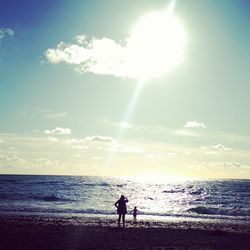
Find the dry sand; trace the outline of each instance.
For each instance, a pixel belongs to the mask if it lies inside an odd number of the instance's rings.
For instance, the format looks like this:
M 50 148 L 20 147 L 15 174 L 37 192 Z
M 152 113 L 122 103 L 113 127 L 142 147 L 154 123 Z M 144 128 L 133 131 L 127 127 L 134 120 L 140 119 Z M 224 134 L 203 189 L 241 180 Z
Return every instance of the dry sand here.
M 69 217 L 28 216 L 0 215 L 1 226 L 0 228 L 1 242 L 0 249 L 7 250 L 16 249 L 57 250 L 62 249 L 73 250 L 77 249 L 92 250 L 99 250 L 103 249 L 110 250 L 178 250 L 218 249 L 233 250 L 250 250 L 250 222 L 234 223 L 226 222 L 182 221 L 169 222 L 145 221 L 139 221 L 135 226 L 129 220 L 125 228 L 118 229 L 114 219 L 101 218 Z

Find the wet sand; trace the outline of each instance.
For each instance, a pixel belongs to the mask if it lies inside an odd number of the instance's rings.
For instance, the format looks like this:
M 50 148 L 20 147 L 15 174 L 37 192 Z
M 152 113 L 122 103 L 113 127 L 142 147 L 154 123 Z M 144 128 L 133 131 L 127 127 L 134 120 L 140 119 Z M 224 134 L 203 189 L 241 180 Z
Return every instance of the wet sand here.
M 229 250 L 250 250 L 250 222 L 235 223 L 227 222 L 212 222 L 210 223 L 202 221 L 164 221 L 166 222 L 140 220 L 135 226 L 130 219 L 124 228 L 117 228 L 116 219 L 99 218 L 95 217 L 89 218 L 85 217 L 27 216 L 1 215 L 0 218 L 1 225 L 0 229 L 1 241 L 0 249 L 6 250 L 17 249 L 27 250 L 32 249 L 57 250 L 62 249 L 73 250 L 77 249 L 86 250 L 99 250 L 103 249 L 112 250 L 176 250 L 222 249 Z

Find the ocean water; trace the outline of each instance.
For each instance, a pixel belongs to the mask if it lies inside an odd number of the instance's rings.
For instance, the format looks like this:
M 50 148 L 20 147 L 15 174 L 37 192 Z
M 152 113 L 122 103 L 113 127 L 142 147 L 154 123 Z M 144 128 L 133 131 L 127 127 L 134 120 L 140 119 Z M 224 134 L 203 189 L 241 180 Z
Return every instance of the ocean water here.
M 64 176 L 42 176 L 20 175 L 0 175 L 0 213 L 23 214 L 51 214 L 74 215 L 97 215 L 108 216 L 117 213 L 114 204 L 119 198 L 122 193 L 130 200 L 127 205 L 129 213 L 136 205 L 141 215 L 149 216 L 206 218 L 217 219 L 242 220 L 250 220 L 250 180 L 224 180 L 202 181 L 183 181 L 167 183 L 147 183 L 133 179 L 100 177 Z

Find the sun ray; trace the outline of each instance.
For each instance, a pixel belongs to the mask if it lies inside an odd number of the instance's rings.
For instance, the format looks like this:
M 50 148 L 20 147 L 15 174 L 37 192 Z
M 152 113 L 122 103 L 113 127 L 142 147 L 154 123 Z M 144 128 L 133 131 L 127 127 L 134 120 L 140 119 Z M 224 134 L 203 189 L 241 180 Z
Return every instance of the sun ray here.
M 152 78 L 156 78 L 162 76 L 170 71 L 183 61 L 183 53 L 185 45 L 185 33 L 180 22 L 173 14 L 177 0 L 172 0 L 169 5 L 166 11 L 153 13 L 146 15 L 136 24 L 128 41 L 128 47 L 131 54 L 129 54 L 133 60 L 128 60 L 131 64 L 127 66 L 130 71 L 136 70 L 135 74 L 139 80 L 129 102 L 120 126 L 116 136 L 117 144 L 121 143 L 125 133 L 129 127 L 128 125 L 131 120 L 134 111 L 146 82 Z M 105 165 L 106 167 L 113 163 L 114 164 L 116 157 L 114 148 L 118 145 L 113 145 L 107 158 Z
M 138 101 L 140 95 L 142 91 L 143 87 L 145 83 L 145 81 L 143 80 L 139 80 L 135 89 L 128 105 L 128 107 L 125 113 L 124 117 L 122 121 L 122 124 L 128 124 L 130 120 L 136 105 Z M 122 137 L 124 130 L 127 127 L 121 126 L 121 128 L 120 128 L 117 136 L 117 140 L 120 140 Z

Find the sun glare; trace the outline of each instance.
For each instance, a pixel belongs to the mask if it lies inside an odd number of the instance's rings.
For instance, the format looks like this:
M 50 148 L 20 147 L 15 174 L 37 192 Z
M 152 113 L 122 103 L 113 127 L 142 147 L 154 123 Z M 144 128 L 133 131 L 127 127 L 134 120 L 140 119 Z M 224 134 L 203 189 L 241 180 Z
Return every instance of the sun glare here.
M 179 176 L 168 175 L 161 173 L 162 174 L 157 174 L 153 172 L 149 173 L 146 172 L 141 175 L 133 176 L 134 180 L 139 181 L 137 182 L 160 184 L 164 183 L 168 183 L 184 181 L 188 180 L 188 178 L 187 177 Z M 190 177 L 189 179 L 191 179 Z
M 148 14 L 141 18 L 132 30 L 132 34 L 128 40 L 128 47 L 131 54 L 132 62 L 130 61 L 131 67 L 137 70 L 137 75 L 139 71 L 139 78 L 146 80 L 150 78 L 160 77 L 174 68 L 184 60 L 184 52 L 186 41 L 186 36 L 184 30 L 180 21 L 175 17 L 171 11 L 168 10 L 164 12 L 156 12 Z

